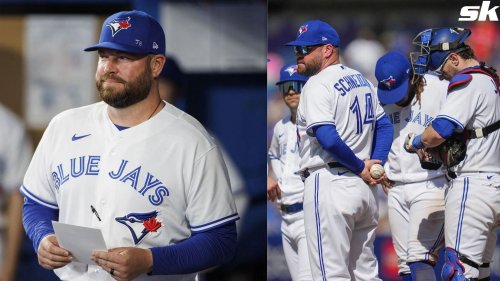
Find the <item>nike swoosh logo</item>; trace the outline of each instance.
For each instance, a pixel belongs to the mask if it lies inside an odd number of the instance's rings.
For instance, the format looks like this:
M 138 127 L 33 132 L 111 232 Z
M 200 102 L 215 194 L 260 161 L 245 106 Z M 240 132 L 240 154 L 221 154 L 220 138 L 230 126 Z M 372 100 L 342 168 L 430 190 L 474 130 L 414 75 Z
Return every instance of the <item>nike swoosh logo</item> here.
M 345 174 L 349 172 L 350 171 L 346 171 L 342 172 L 338 171 L 338 175 L 340 176 Z
M 91 134 L 84 135 L 78 136 L 75 134 L 72 136 L 72 141 L 74 141 L 90 136 Z
M 285 134 L 283 133 L 284 134 L 280 134 L 279 133 L 278 138 L 280 138 Z
M 494 176 L 486 176 L 488 180 L 492 178 Z

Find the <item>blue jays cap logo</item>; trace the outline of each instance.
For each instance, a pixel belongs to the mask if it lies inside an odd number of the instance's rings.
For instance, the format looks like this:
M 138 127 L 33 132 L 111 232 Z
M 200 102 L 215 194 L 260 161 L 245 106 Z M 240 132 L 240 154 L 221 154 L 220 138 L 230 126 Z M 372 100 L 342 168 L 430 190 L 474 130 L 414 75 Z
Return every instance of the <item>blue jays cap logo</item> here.
M 298 67 L 296 66 L 291 66 L 285 69 L 285 70 L 290 76 L 294 76 L 292 75 L 297 72 Z
M 128 17 L 125 19 L 115 19 L 109 22 L 107 25 L 108 26 L 111 28 L 112 32 L 112 37 L 114 37 L 116 33 L 117 33 L 122 30 L 130 28 L 132 26 L 129 21 L 132 18 Z
M 390 90 L 392 86 L 396 83 L 396 79 L 394 79 L 392 75 L 388 77 L 388 78 L 381 81 L 379 82 L 383 84 Z
M 148 233 L 153 232 L 157 232 L 162 225 L 162 223 L 156 219 L 158 213 L 157 211 L 153 211 L 148 213 L 130 213 L 122 217 L 115 218 L 116 221 L 126 226 L 130 231 L 135 244 L 136 245 L 140 243 Z
M 298 36 L 302 35 L 303 33 L 307 32 L 308 28 L 308 25 L 303 25 L 302 27 L 301 25 L 298 31 L 299 35 Z

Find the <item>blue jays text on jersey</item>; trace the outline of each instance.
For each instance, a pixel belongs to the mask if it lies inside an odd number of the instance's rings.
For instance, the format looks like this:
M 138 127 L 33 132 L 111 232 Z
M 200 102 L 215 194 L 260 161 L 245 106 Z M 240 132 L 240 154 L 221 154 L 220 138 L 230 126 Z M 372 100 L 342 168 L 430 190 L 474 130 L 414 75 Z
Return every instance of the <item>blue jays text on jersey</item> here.
M 347 75 L 341 78 L 336 82 L 334 83 L 334 87 L 338 92 L 339 90 L 340 95 L 343 96 L 347 93 L 353 89 L 361 87 L 370 87 L 370 84 L 366 78 L 361 74 L 354 74 L 352 75 Z
M 426 127 L 434 120 L 434 117 L 426 113 L 419 111 L 414 111 L 412 110 L 409 117 L 404 118 L 404 120 L 408 123 L 412 122 L 413 123 Z M 401 121 L 401 111 L 397 111 L 392 113 L 388 114 L 388 116 L 392 124 L 399 124 Z
M 150 203 L 156 206 L 160 205 L 164 201 L 164 197 L 169 197 L 169 191 L 161 181 L 149 172 L 145 171 L 141 172 L 142 166 L 135 167 L 130 164 L 128 160 L 121 160 L 120 166 L 110 171 L 106 171 L 107 175 L 112 179 L 127 183 L 135 190 L 143 196 L 147 196 Z M 56 190 L 59 190 L 63 185 L 65 183 L 71 179 L 75 179 L 81 176 L 97 176 L 100 172 L 99 168 L 100 156 L 90 155 L 72 158 L 63 165 L 62 163 L 56 166 L 56 170 L 52 172 L 52 177 Z

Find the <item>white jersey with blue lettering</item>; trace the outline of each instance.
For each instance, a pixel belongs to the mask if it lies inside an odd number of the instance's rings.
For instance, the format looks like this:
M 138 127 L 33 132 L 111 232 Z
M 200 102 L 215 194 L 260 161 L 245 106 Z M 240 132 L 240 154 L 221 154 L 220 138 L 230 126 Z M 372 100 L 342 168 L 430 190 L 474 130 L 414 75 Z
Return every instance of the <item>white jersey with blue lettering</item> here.
M 357 71 L 341 64 L 336 64 L 328 67 L 309 79 L 304 86 L 298 108 L 297 121 L 300 144 L 301 157 L 300 170 L 324 165 L 327 163 L 335 161 L 331 155 L 325 150 L 321 146 L 313 135 L 312 127 L 320 125 L 335 125 L 339 136 L 352 151 L 361 159 L 369 159 L 371 155 L 372 144 L 373 140 L 372 136 L 376 120 L 384 115 L 383 109 L 379 102 L 373 85 L 361 74 Z
M 408 153 L 403 149 L 403 144 L 408 133 L 420 134 L 434 120 L 446 98 L 448 81 L 442 81 L 435 75 L 425 74 L 425 84 L 419 103 L 415 95 L 409 105 L 404 107 L 394 104 L 384 105 L 384 109 L 394 127 L 393 141 L 387 162 L 384 167 L 388 178 L 394 182 L 393 187 L 388 190 L 388 214 L 394 248 L 398 256 L 398 274 L 410 274 L 409 263 L 421 261 L 436 263 L 438 258 L 437 254 L 443 244 L 444 212 L 444 192 L 446 185 L 443 169 L 433 170 L 422 169 L 417 154 Z
M 281 190 L 281 198 L 279 203 L 286 204 L 288 205 L 303 201 L 304 185 L 299 175 L 296 173 L 299 167 L 300 158 L 298 146 L 296 125 L 292 123 L 289 115 L 277 122 L 274 128 L 268 155 L 273 171 L 276 176 L 277 181 Z
M 289 115 L 276 123 L 274 129 L 270 147 L 268 153 L 268 157 L 280 188 L 282 197 L 278 199 L 278 204 L 288 205 L 299 204 L 303 204 L 304 188 L 304 184 L 299 175 L 295 173 L 298 169 L 300 160 L 297 138 L 297 131 L 296 126 L 291 120 L 291 116 Z M 281 225 L 283 249 L 290 274 L 293 280 L 312 280 L 311 271 L 309 263 L 308 253 L 304 222 L 304 214 L 302 210 L 288 213 L 282 210 L 281 213 L 283 220 Z
M 421 134 L 427 126 L 429 126 L 437 115 L 446 98 L 448 82 L 439 80 L 437 76 L 429 74 L 425 74 L 425 78 L 426 84 L 421 95 L 421 102 L 416 102 L 416 97 L 413 98 L 410 105 L 403 107 L 394 104 L 384 105 L 384 110 L 392 123 L 394 128 L 394 133 L 392 145 L 384 168 L 387 176 L 391 180 L 404 183 L 418 182 L 438 177 L 443 175 L 443 169 L 433 170 L 427 170 L 420 167 L 418 155 L 414 153 L 407 153 L 404 149 L 403 144 L 407 135 L 411 133 Z
M 365 159 L 371 156 L 375 122 L 385 114 L 379 102 L 372 84 L 357 71 L 340 64 L 329 66 L 310 78 L 304 86 L 298 108 L 297 118 L 300 156 L 301 156 L 300 170 L 308 169 L 309 176 L 305 178 L 304 199 L 304 218 L 311 270 L 314 280 L 335 280 L 339 281 L 362 280 L 378 280 L 378 264 L 372 247 L 378 220 L 378 204 L 375 187 L 370 187 L 357 175 L 343 167 L 329 168 L 328 163 L 335 161 L 328 151 L 323 149 L 313 134 L 312 127 L 319 125 L 335 125 L 339 136 L 358 158 Z
M 498 91 L 492 78 L 486 75 L 477 73 L 471 73 L 472 79 L 467 86 L 452 90 L 448 95 L 445 103 L 438 117 L 447 119 L 458 125 L 461 131 L 465 129 L 472 130 L 478 128 L 483 128 L 494 123 L 500 119 L 500 100 Z M 453 169 L 458 173 L 471 172 L 493 172 L 500 173 L 500 167 L 499 163 L 500 155 L 500 130 L 496 130 L 486 137 L 467 140 L 467 151 L 466 158 Z
M 457 177 L 451 181 L 450 186 L 447 190 L 445 206 L 445 239 L 446 247 L 455 250 L 476 264 L 490 263 L 493 259 L 489 250 L 495 242 L 500 222 L 500 167 L 499 163 L 500 155 L 500 130 L 496 130 L 485 137 L 467 140 L 467 153 L 465 159 L 453 168 Z M 500 120 L 500 99 L 498 89 L 490 76 L 478 73 L 470 73 L 461 77 L 468 81 L 459 86 L 451 89 L 438 117 L 450 120 L 459 126 L 459 131 L 486 127 Z M 465 278 L 478 278 L 478 271 L 465 263 Z
M 133 246 L 143 248 L 159 247 L 175 244 L 188 238 L 194 233 L 208 230 L 238 219 L 232 196 L 225 164 L 214 141 L 199 123 L 189 115 L 167 103 L 161 111 L 150 119 L 136 126 L 120 131 L 110 120 L 107 113 L 107 106 L 103 101 L 95 104 L 66 111 L 53 118 L 45 132 L 25 176 L 21 190 L 25 196 L 47 207 L 59 210 L 59 222 L 101 229 L 108 248 Z M 72 263 L 55 271 L 62 280 L 113 280 L 110 274 L 96 266 Z M 141 276 L 135 280 L 195 280 L 197 273 L 181 275 L 163 276 Z M 91 212 L 91 205 L 98 212 L 100 220 Z

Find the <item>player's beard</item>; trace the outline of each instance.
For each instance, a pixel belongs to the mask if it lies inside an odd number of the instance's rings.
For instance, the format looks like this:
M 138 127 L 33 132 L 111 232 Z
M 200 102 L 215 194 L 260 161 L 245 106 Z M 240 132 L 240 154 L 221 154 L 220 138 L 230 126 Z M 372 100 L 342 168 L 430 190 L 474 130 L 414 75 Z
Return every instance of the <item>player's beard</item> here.
M 317 74 L 321 69 L 322 61 L 321 63 L 321 58 L 317 56 L 311 58 L 310 62 L 306 63 L 307 62 L 303 59 L 298 65 L 298 67 L 297 72 L 302 75 L 309 77 L 310 77 Z
M 144 100 L 149 94 L 152 84 L 151 71 L 147 64 L 144 71 L 134 80 L 130 81 L 126 81 L 118 77 L 107 74 L 105 74 L 96 80 L 96 85 L 102 100 L 109 105 L 115 108 L 125 108 Z M 124 88 L 123 90 L 117 90 L 109 88 L 105 88 L 103 85 L 104 81 L 109 77 L 123 84 Z

